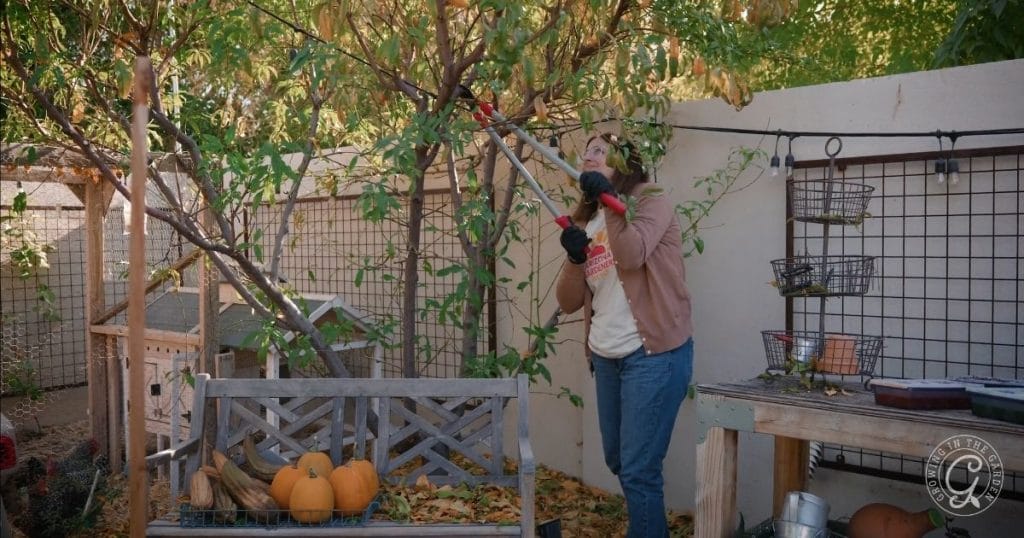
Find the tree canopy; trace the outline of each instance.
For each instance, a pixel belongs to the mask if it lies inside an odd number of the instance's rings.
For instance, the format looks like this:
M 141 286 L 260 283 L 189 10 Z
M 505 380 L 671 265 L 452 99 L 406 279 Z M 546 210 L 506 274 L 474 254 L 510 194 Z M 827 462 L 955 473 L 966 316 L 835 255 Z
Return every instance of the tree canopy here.
M 208 253 L 223 274 L 268 321 L 266 343 L 296 349 L 294 357 L 315 349 L 337 376 L 346 373 L 329 345 L 345 328 L 316 329 L 275 276 L 299 184 L 313 158 L 342 145 L 360 148 L 359 160 L 323 186 L 330 192 L 343 182 L 360 185 L 360 207 L 367 219 L 385 219 L 399 212 L 407 231 L 403 261 L 402 351 L 405 375 L 416 375 L 416 320 L 423 307 L 417 302 L 425 175 L 435 169 L 448 177 L 464 260 L 455 265 L 466 281 L 447 304 L 465 335 L 462 353 L 468 362 L 484 355 L 475 346 L 484 291 L 500 284 L 489 267 L 519 235 L 512 212 L 523 211 L 519 173 L 497 167 L 498 151 L 469 114 L 474 105 L 461 88 L 499 106 L 512 123 L 549 132 L 593 127 L 597 122 L 619 118 L 652 162 L 659 158 L 672 131 L 657 121 L 679 95 L 717 95 L 741 109 L 757 90 L 1021 56 L 1021 0 L 811 2 L 791 0 L 432 0 L 197 1 L 11 0 L 3 11 L 0 114 L 3 140 L 65 146 L 87 155 L 104 179 L 129 196 L 122 172 L 128 159 L 133 60 L 139 55 L 152 58 L 156 86 L 151 97 L 150 139 L 186 171 L 198 204 L 177 196 L 159 162 L 150 167 L 149 178 L 163 193 L 163 204 L 145 210 Z M 240 231 L 240 211 L 276 198 L 285 196 L 284 215 L 276 228 Z M 530 369 L 533 358 L 543 357 L 554 329 L 539 318 L 526 331 L 539 342 L 530 353 L 490 358 L 513 369 Z M 271 336 L 283 329 L 303 336 L 288 344 Z M 265 253 L 253 237 L 274 238 Z M 198 218 L 203 207 L 214 209 L 211 222 Z M 286 153 L 303 156 L 297 165 L 285 164 Z

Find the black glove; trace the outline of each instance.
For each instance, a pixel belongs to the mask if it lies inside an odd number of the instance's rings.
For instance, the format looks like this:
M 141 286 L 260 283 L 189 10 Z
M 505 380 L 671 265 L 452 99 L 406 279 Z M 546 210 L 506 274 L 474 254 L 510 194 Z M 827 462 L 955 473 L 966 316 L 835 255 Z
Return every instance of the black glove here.
M 586 200 L 592 202 L 598 200 L 601 194 L 606 193 L 615 194 L 615 190 L 607 178 L 602 174 L 598 172 L 589 171 L 581 174 L 579 181 L 580 188 L 583 193 Z
M 586 232 L 577 226 L 572 225 L 562 231 L 560 239 L 561 244 L 566 251 L 569 259 L 573 264 L 583 264 L 587 258 L 587 247 L 591 240 L 586 234 Z

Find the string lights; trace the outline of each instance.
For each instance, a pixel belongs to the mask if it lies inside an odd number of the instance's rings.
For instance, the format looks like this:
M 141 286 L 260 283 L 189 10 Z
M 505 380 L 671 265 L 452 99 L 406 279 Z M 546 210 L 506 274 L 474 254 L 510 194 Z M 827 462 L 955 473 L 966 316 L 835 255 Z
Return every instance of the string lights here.
M 788 178 L 792 177 L 793 172 L 795 165 L 795 160 L 794 156 L 792 152 L 792 142 L 795 137 L 791 135 L 788 140 L 788 152 L 785 158 L 785 163 L 786 177 Z
M 772 178 L 778 176 L 780 161 L 778 153 L 778 146 L 781 135 L 777 135 L 776 137 L 774 153 L 770 160 L 770 174 Z
M 953 157 L 953 153 L 956 141 L 960 135 L 954 132 L 946 134 L 937 131 L 936 136 L 939 142 L 939 155 L 934 164 L 934 171 L 936 175 L 937 183 L 941 185 L 948 179 L 953 186 L 957 185 L 960 179 L 959 174 L 960 169 L 958 160 Z M 950 138 L 950 148 L 948 154 L 944 154 L 942 140 L 944 136 Z
M 934 170 L 938 184 L 944 184 L 946 177 L 946 159 L 942 157 L 943 149 L 942 138 L 941 136 L 937 136 L 939 144 L 939 151 L 940 157 L 934 162 Z

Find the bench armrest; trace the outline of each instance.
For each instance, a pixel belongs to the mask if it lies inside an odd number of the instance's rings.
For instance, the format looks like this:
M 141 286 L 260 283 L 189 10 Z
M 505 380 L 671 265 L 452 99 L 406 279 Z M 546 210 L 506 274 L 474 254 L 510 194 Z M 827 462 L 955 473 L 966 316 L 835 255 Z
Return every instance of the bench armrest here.
M 174 460 L 182 459 L 193 453 L 197 452 L 201 439 L 199 438 L 192 438 L 177 447 L 160 451 L 146 457 L 146 461 L 147 469 L 153 469 L 169 461 Z

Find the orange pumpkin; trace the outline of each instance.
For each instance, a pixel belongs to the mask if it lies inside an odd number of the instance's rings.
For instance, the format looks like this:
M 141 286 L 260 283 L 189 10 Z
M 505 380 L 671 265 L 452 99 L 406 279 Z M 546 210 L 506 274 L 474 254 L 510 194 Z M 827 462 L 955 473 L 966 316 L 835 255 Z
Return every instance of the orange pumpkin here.
M 333 470 L 330 476 L 330 480 L 334 497 L 334 508 L 344 515 L 358 515 L 362 513 L 374 498 L 375 493 L 372 486 L 358 469 L 350 465 L 341 465 Z
M 326 453 L 315 451 L 304 453 L 297 462 L 298 468 L 303 470 L 311 468 L 316 471 L 317 476 L 324 477 L 329 477 L 334 467 L 330 458 Z
M 358 459 L 351 459 L 345 464 L 354 468 L 361 473 L 369 485 L 372 492 L 371 498 L 376 496 L 380 488 L 380 482 L 378 474 L 372 462 L 368 460 Z
M 334 503 L 334 498 L 331 484 L 326 478 L 317 475 L 315 470 L 311 468 L 306 471 L 307 475 L 296 481 L 289 497 L 289 512 L 296 521 L 303 523 L 319 523 L 331 518 Z
M 290 496 L 296 482 L 308 474 L 302 469 L 300 469 L 296 464 L 282 466 L 278 471 L 273 479 L 269 489 L 269 493 L 281 509 L 287 510 L 289 507 L 289 502 Z

